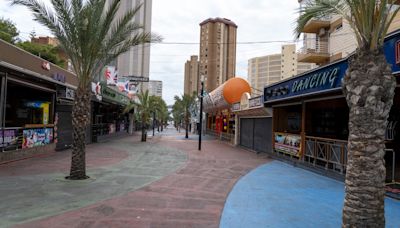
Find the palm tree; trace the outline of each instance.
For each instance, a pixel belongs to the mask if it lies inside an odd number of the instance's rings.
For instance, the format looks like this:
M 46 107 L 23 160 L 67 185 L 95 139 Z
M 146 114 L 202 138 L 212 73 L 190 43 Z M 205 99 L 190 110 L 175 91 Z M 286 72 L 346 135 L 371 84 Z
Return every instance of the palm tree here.
M 174 98 L 178 108 L 178 113 L 179 111 L 181 112 L 184 119 L 185 127 L 185 138 L 188 138 L 189 126 L 190 119 L 191 117 L 191 113 L 190 111 L 192 107 L 195 103 L 196 98 L 196 94 L 195 93 L 192 95 L 190 95 L 184 94 L 181 99 L 179 96 L 175 96 Z
M 175 101 L 174 105 L 172 107 L 172 112 L 175 129 L 176 127 L 177 131 L 179 131 L 180 123 L 182 122 L 183 114 L 183 110 L 182 105 L 180 101 L 181 100 L 180 97 L 176 96 L 174 97 Z
M 387 33 L 389 26 L 400 9 L 393 5 L 394 0 L 315 0 L 309 2 L 300 12 L 295 32 L 298 37 L 306 24 L 312 19 L 332 15 L 340 15 L 346 20 L 354 31 L 358 44 L 356 52 L 349 60 L 349 66 L 343 82 L 342 88 L 350 110 L 349 117 L 348 159 L 345 187 L 345 196 L 342 223 L 342 227 L 385 227 L 384 206 L 384 197 L 385 193 L 384 184 L 385 175 L 384 154 L 385 145 L 384 140 L 387 121 L 393 100 L 396 82 L 391 73 L 391 67 L 386 61 L 383 51 L 384 38 Z
M 151 104 L 154 114 L 155 112 L 156 121 L 158 130 L 159 132 L 160 124 L 162 125 L 163 119 L 163 115 L 165 111 L 167 108 L 167 106 L 164 100 L 160 97 L 156 96 L 152 96 L 152 102 L 151 100 L 152 106 Z
M 101 68 L 109 63 L 121 54 L 127 51 L 133 46 L 141 44 L 160 41 L 161 38 L 145 32 L 140 32 L 142 27 L 132 21 L 140 7 L 130 10 L 124 15 L 116 20 L 116 14 L 120 6 L 120 0 L 111 0 L 110 4 L 106 4 L 106 0 L 51 0 L 51 6 L 47 6 L 39 0 L 11 0 L 12 4 L 22 5 L 28 7 L 33 13 L 34 19 L 49 29 L 50 32 L 58 39 L 60 46 L 71 61 L 74 70 L 79 80 L 72 111 L 73 137 L 73 146 L 71 166 L 69 179 L 86 179 L 85 147 L 86 129 L 90 122 L 90 102 L 91 94 L 90 85 L 94 76 L 98 74 Z
M 147 129 L 150 123 L 151 114 L 152 114 L 154 110 L 153 107 L 153 96 L 149 96 L 149 93 L 147 89 L 145 92 L 141 91 L 138 95 L 138 101 L 131 101 L 126 107 L 124 111 L 124 113 L 126 113 L 135 108 L 137 113 L 140 118 L 141 124 L 141 133 L 142 131 L 141 139 L 142 143 L 147 141 Z
M 163 127 L 166 121 L 167 121 L 168 113 L 167 106 L 165 102 L 161 97 L 157 97 L 157 108 L 156 106 L 157 112 L 157 119 L 159 123 L 158 127 L 161 127 L 161 131 L 163 131 Z

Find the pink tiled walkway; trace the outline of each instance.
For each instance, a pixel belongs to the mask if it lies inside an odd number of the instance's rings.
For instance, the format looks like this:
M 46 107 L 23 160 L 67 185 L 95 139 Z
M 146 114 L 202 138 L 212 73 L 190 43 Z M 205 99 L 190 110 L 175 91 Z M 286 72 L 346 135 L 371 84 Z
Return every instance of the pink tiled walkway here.
M 231 189 L 238 179 L 259 165 L 269 161 L 265 155 L 257 155 L 251 152 L 237 148 L 220 141 L 208 140 L 203 142 L 203 148 L 201 152 L 197 151 L 197 141 L 191 140 L 181 140 L 175 136 L 162 136 L 154 138 L 152 142 L 168 147 L 177 148 L 188 153 L 189 159 L 185 167 L 164 178 L 138 190 L 110 199 L 99 202 L 93 205 L 18 226 L 21 227 L 136 227 L 169 227 L 173 228 L 182 227 L 218 227 L 221 214 L 227 196 Z

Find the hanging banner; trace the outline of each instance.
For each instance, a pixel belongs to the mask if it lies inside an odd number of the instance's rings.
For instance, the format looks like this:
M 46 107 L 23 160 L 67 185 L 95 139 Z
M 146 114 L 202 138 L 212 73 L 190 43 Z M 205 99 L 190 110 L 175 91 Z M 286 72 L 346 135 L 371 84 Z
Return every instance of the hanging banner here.
M 38 146 L 46 145 L 52 143 L 53 139 L 53 129 L 51 128 L 43 128 L 39 129 L 27 129 L 23 130 L 23 139 L 22 148 L 32 148 Z
M 116 68 L 113 66 L 106 66 L 105 68 L 104 75 L 108 86 L 109 85 L 116 85 L 117 83 L 117 78 L 118 80 Z
M 118 81 L 117 86 L 119 90 L 119 91 L 124 92 L 128 92 L 129 90 L 129 81 L 125 81 L 127 82 L 119 82 Z

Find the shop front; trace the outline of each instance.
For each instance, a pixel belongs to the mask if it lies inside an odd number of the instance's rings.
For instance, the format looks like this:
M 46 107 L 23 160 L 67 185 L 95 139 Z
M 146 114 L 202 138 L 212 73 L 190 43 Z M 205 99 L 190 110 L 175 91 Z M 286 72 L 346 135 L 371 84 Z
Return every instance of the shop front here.
M 241 78 L 231 78 L 223 84 L 208 94 L 204 98 L 204 110 L 206 113 L 206 133 L 217 137 L 223 140 L 231 142 L 233 145 L 235 138 L 235 114 L 231 110 L 231 105 L 239 101 L 243 93 L 250 93 L 250 87 L 247 81 Z
M 348 121 L 349 110 L 341 88 L 344 75 L 348 66 L 347 58 L 331 64 L 318 68 L 306 73 L 269 86 L 264 88 L 264 106 L 273 108 L 273 121 L 272 125 L 273 143 L 273 151 L 275 155 L 318 170 L 337 175 L 342 178 L 346 172 L 347 157 Z M 400 68 L 395 62 L 396 44 L 400 46 L 400 36 L 398 33 L 387 37 L 385 44 L 385 54 L 389 63 L 393 64 L 393 75 L 398 78 L 398 85 L 395 91 L 394 103 L 390 115 L 386 135 L 386 154 L 387 182 L 399 182 L 400 176 L 400 142 L 399 137 L 400 129 L 397 124 L 399 120 L 400 94 L 400 82 L 398 73 Z
M 240 102 L 236 103 L 232 105 L 232 111 L 235 115 L 236 129 L 235 140 L 235 144 L 248 149 L 252 150 L 256 152 L 264 152 L 271 153 L 272 149 L 272 138 L 271 134 L 272 128 L 272 114 L 271 109 L 265 108 L 262 101 L 263 97 L 261 96 L 251 98 L 249 93 L 244 93 L 241 98 Z
M 128 134 L 129 124 L 129 113 L 124 113 L 124 109 L 129 102 L 129 98 L 124 94 L 113 88 L 108 86 L 104 83 L 100 83 L 100 93 L 92 99 L 92 138 L 93 142 L 98 142 L 113 136 L 124 135 Z
M 0 124 L 1 128 L 0 133 L 0 162 L 3 161 L 13 160 L 33 155 L 39 153 L 54 151 L 55 143 L 58 138 L 58 130 L 56 125 L 59 118 L 56 113 L 57 97 L 57 92 L 58 88 L 72 88 L 77 81 L 75 76 L 71 73 L 28 53 L 0 40 L 0 48 L 2 51 L 0 58 Z

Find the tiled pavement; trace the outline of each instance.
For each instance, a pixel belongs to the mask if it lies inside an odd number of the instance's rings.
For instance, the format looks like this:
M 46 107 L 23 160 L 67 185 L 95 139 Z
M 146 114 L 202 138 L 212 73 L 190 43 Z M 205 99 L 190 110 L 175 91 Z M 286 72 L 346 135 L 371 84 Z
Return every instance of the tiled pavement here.
M 272 162 L 264 155 L 260 155 L 234 147 L 226 143 L 206 137 L 202 144 L 202 151 L 198 151 L 196 135 L 184 140 L 184 132 L 178 133 L 174 129 L 170 129 L 153 137 L 149 136 L 149 142 L 141 143 L 138 136 L 125 138 L 88 146 L 88 173 L 93 179 L 79 182 L 64 181 L 62 177 L 66 175 L 69 165 L 69 151 L 7 164 L 0 167 L 0 227 L 16 226 L 21 227 L 159 227 L 219 227 L 223 228 L 246 227 L 335 227 L 340 226 L 343 197 L 343 183 L 276 161 Z M 399 227 L 400 223 L 397 218 L 400 211 L 400 202 L 386 199 L 387 227 Z
M 0 217 L 7 218 L 0 220 L 0 225 L 5 227 L 15 224 L 19 227 L 218 227 L 221 214 L 227 195 L 238 179 L 259 165 L 269 161 L 266 157 L 233 147 L 225 143 L 214 140 L 203 140 L 203 151 L 197 151 L 197 141 L 182 139 L 182 133 L 177 136 L 172 128 L 163 135 L 156 136 L 146 143 L 138 143 L 138 137 L 115 140 L 105 144 L 96 144 L 89 146 L 88 153 L 89 174 L 94 179 L 77 183 L 62 180 L 69 165 L 69 156 L 56 154 L 45 158 L 37 158 L 9 164 L 0 168 L 0 182 L 8 182 L 6 189 L 0 186 Z M 96 162 L 97 154 L 102 162 Z M 113 154 L 114 148 L 120 151 Z

